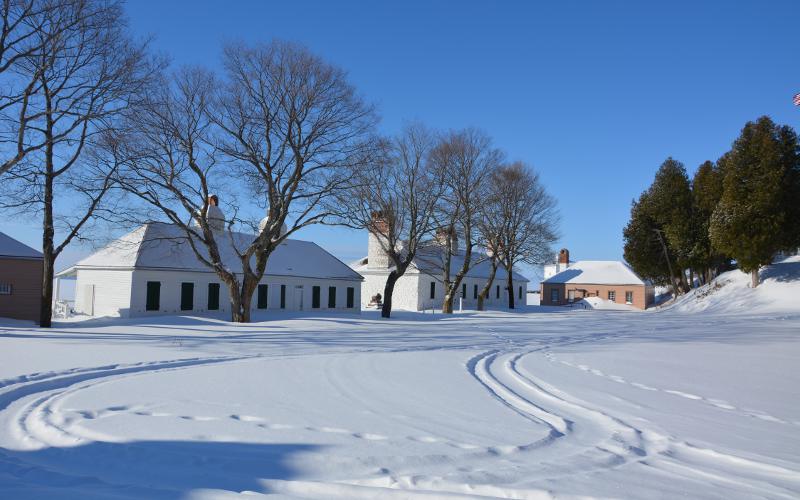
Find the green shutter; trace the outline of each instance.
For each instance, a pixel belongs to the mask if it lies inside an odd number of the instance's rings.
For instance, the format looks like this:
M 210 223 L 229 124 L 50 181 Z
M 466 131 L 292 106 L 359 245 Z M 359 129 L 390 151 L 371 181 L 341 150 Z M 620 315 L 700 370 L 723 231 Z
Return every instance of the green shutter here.
M 153 281 L 148 281 L 146 287 L 146 311 L 156 311 L 160 309 L 160 289 L 161 283 Z
M 285 309 L 286 305 L 286 285 L 281 285 L 280 292 L 280 307 L 281 309 Z
M 208 300 L 207 309 L 210 311 L 219 310 L 219 300 L 220 284 L 216 283 L 208 283 Z
M 313 286 L 312 289 L 312 308 L 320 308 L 320 287 L 318 286 Z
M 336 306 L 336 287 L 329 287 L 328 294 L 328 308 L 335 308 Z
M 354 308 L 354 288 L 352 287 L 348 287 L 347 290 L 347 308 Z
M 268 284 L 259 284 L 257 291 L 258 295 L 257 296 L 257 309 L 267 309 L 268 305 Z
M 181 307 L 180 305 L 182 311 L 193 310 L 193 291 L 194 283 L 182 283 L 181 286 Z

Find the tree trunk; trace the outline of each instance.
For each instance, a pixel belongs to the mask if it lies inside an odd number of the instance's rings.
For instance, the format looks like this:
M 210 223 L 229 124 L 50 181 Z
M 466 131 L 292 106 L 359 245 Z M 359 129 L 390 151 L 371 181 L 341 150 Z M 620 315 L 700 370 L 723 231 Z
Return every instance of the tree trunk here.
M 487 283 L 481 291 L 478 297 L 478 302 L 477 306 L 479 311 L 484 311 L 484 303 L 485 299 L 489 294 L 495 277 L 498 264 L 496 259 L 492 259 L 491 262 L 490 274 Z
M 395 284 L 402 274 L 398 274 L 397 270 L 392 270 L 388 276 L 384 289 L 383 306 L 382 304 L 381 316 L 384 318 L 390 318 L 392 306 L 392 297 Z
M 46 86 L 46 124 L 44 132 L 46 140 L 45 155 L 45 171 L 43 191 L 43 238 L 42 242 L 43 264 L 43 276 L 39 323 L 41 327 L 47 328 L 51 327 L 52 317 L 53 282 L 55 258 L 54 241 L 53 200 L 54 166 L 53 122 L 52 117 L 51 101 Z
M 509 309 L 515 309 L 515 300 L 513 282 L 513 273 L 508 269 L 512 266 L 507 267 L 507 279 L 508 301 L 508 305 Z
M 242 303 L 239 296 L 238 287 L 229 287 L 231 312 L 231 322 L 238 323 L 243 323 L 244 320 L 241 308 Z
M 244 282 L 240 285 L 238 281 L 227 276 L 217 274 L 227 285 L 230 299 L 231 315 L 231 322 L 238 323 L 246 323 L 250 322 L 250 305 L 253 293 L 252 289 L 247 296 L 247 288 Z
M 752 271 L 751 272 L 751 284 L 752 288 L 756 288 L 759 284 L 759 272 L 758 268 L 757 268 Z
M 675 295 L 682 293 L 681 286 L 681 278 L 674 273 L 672 266 L 671 261 L 669 257 L 668 252 L 661 230 L 657 229 L 653 229 L 657 235 L 662 248 L 663 254 L 667 264 L 671 280 L 673 284 L 673 290 L 675 291 Z
M 50 328 L 52 323 L 52 310 L 53 290 L 54 268 L 54 262 L 55 258 L 52 251 L 52 238 L 51 236 L 49 249 L 43 252 L 43 262 L 42 287 L 39 322 L 40 326 L 46 328 Z
M 445 294 L 442 310 L 443 314 L 453 314 L 453 304 L 455 296 L 454 291 L 455 287 L 450 284 L 449 289 Z

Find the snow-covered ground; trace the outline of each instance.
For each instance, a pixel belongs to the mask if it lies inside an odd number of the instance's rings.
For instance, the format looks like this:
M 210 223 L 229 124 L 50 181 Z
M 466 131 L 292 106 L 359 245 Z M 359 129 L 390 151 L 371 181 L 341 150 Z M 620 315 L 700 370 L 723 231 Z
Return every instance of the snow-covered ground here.
M 496 312 L 443 315 L 400 313 L 391 321 L 380 320 L 374 310 L 355 316 L 308 318 L 293 315 L 242 326 L 204 318 L 169 318 L 62 323 L 47 331 L 0 319 L 0 498 L 288 498 L 797 498 L 800 494 L 800 267 L 795 259 L 764 271 L 765 285 L 751 291 L 740 272 L 720 276 L 718 284 L 659 310 L 643 312 L 529 307 L 517 313 Z

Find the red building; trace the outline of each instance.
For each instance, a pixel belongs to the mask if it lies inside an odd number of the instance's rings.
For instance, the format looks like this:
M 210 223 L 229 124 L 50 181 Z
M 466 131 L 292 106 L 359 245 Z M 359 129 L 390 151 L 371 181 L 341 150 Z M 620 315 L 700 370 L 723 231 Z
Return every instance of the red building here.
M 17 319 L 38 321 L 39 317 L 42 293 L 43 267 L 43 258 L 41 253 L 0 232 L 0 318 L 4 317 Z

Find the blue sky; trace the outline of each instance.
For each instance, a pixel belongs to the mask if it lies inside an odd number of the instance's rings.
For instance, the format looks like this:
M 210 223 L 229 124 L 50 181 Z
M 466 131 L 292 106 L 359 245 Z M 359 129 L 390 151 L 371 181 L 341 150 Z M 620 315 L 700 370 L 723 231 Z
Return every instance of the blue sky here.
M 373 2 L 164 1 L 136 0 L 126 5 L 132 31 L 139 36 L 154 36 L 153 47 L 171 58 L 174 65 L 197 64 L 218 68 L 221 45 L 226 41 L 280 38 L 299 41 L 331 62 L 347 70 L 352 81 L 368 100 L 378 104 L 383 132 L 394 133 L 408 120 L 419 120 L 440 129 L 474 126 L 485 129 L 511 159 L 525 160 L 539 171 L 547 188 L 557 198 L 562 217 L 560 246 L 567 246 L 575 259 L 622 259 L 622 231 L 629 214 L 630 201 L 649 185 L 658 166 L 669 155 L 685 163 L 690 173 L 703 161 L 720 157 L 746 122 L 766 113 L 778 122 L 800 129 L 800 108 L 792 106 L 792 96 L 800 90 L 796 2 L 518 2 L 438 1 Z M 316 241 L 342 259 L 351 260 L 366 252 L 366 234 L 343 229 L 320 227 L 303 230 L 297 237 Z M 35 247 L 40 245 L 38 222 L 0 223 L 2 230 Z M 85 246 L 69 249 L 57 267 L 61 268 L 90 251 Z

